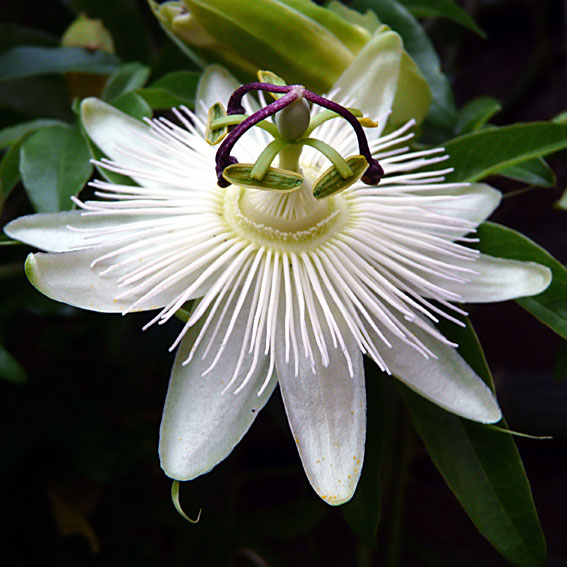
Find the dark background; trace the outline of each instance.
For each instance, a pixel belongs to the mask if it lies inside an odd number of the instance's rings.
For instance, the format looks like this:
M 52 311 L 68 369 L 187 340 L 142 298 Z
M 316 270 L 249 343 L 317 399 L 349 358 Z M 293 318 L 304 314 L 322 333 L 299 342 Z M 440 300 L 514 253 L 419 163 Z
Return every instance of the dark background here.
M 0 532 L 5 566 L 224 565 L 317 566 L 381 565 L 387 545 L 392 508 L 385 493 L 377 553 L 368 551 L 351 533 L 340 509 L 328 507 L 312 492 L 303 473 L 277 392 L 234 453 L 211 473 L 182 486 L 182 502 L 192 517 L 203 507 L 202 522 L 192 527 L 177 515 L 169 498 L 170 482 L 161 472 L 157 456 L 158 428 L 172 360 L 166 349 L 177 333 L 176 324 L 141 332 L 148 315 L 112 316 L 83 312 L 46 300 L 30 287 L 21 269 L 27 251 L 23 247 L 4 251 L 12 269 L 0 274 L 0 301 L 5 345 L 27 370 L 29 381 L 22 385 L 0 382 L 2 514 L 5 523 Z M 496 124 L 550 119 L 567 107 L 565 11 L 563 1 L 482 0 L 462 2 L 488 36 L 485 41 L 449 22 L 433 20 L 425 23 L 442 57 L 444 71 L 452 78 L 459 107 L 478 95 L 496 96 L 503 104 L 503 111 L 494 118 Z M 548 543 L 551 566 L 567 565 L 566 510 L 567 382 L 554 382 L 553 370 L 560 339 L 512 302 L 471 307 L 471 315 L 493 372 L 501 405 L 512 429 L 555 438 L 549 441 L 517 439 Z M 507 564 L 476 531 L 434 467 L 424 448 L 416 441 L 403 523 L 402 566 L 502 566 Z M 559 178 L 555 189 L 536 189 L 505 199 L 492 220 L 521 231 L 553 253 L 563 263 L 567 262 L 567 213 L 552 208 L 566 186 L 565 153 L 549 160 Z M 35 28 L 60 36 L 75 16 L 67 3 L 7 0 L 0 6 L 0 20 Z M 191 66 L 165 40 L 144 2 L 139 2 L 140 21 L 149 31 L 150 43 L 140 47 L 140 58 L 159 71 Z M 20 186 L 9 199 L 2 221 L 31 210 Z M 0 107 L 1 126 L 29 119 L 29 115 Z M 522 186 L 496 178 L 489 181 L 508 194 Z M 136 47 L 128 44 L 117 51 L 126 60 L 136 59 Z

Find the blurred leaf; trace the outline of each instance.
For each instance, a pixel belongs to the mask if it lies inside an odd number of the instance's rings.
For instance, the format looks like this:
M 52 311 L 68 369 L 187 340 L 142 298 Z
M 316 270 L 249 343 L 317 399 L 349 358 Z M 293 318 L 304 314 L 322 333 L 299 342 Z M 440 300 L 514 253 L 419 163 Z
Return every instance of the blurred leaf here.
M 21 142 L 17 142 L 7 151 L 0 162 L 0 184 L 2 200 L 2 204 L 6 200 L 8 196 L 17 183 L 20 181 L 21 177 L 19 169 L 20 157 L 20 152 Z
M 567 110 L 566 110 L 555 116 L 552 120 L 552 122 L 558 124 L 567 125 Z
M 535 159 L 523 162 L 500 171 L 499 174 L 509 178 L 524 182 L 524 183 L 540 187 L 554 187 L 556 180 L 554 172 L 542 158 L 535 158 Z
M 24 45 L 28 46 L 32 45 L 36 46 L 55 47 L 59 45 L 59 38 L 41 30 L 37 29 L 29 28 L 9 23 L 0 24 L 0 54 L 12 48 L 20 45 Z
M 437 468 L 477 528 L 506 559 L 516 566 L 529 567 L 544 565 L 546 560 L 545 541 L 540 527 L 529 484 L 518 452 L 512 437 L 471 421 L 456 416 L 439 408 L 399 383 L 399 387 L 407 404 L 416 428 Z M 488 385 L 492 385 L 492 379 L 476 335 L 468 320 L 467 327 L 461 328 L 454 325 L 444 325 L 443 332 L 452 340 L 459 344 L 459 352 Z
M 139 90 L 138 92 L 152 108 L 157 109 L 169 108 L 181 105 L 194 106 L 196 90 L 200 75 L 198 72 L 182 71 L 177 71 L 166 75 L 150 85 L 149 87 Z
M 65 124 L 60 121 L 47 119 L 39 119 L 22 123 L 0 130 L 0 148 L 5 148 L 21 140 L 26 135 L 36 130 L 49 126 Z
M 442 17 L 447 18 L 473 31 L 484 38 L 485 34 L 477 25 L 469 14 L 452 0 L 398 0 L 409 11 L 417 18 L 436 17 Z
M 377 534 L 382 504 L 382 491 L 381 472 L 387 442 L 386 435 L 390 432 L 387 428 L 391 412 L 392 404 L 387 404 L 386 400 L 383 374 L 370 370 L 366 375 L 367 409 L 367 436 L 362 474 L 354 496 L 351 500 L 341 507 L 342 511 L 349 526 L 358 539 L 372 549 L 377 549 Z
M 122 95 L 130 92 L 142 87 L 148 79 L 150 74 L 150 68 L 139 63 L 130 63 L 120 67 L 109 77 L 107 81 L 101 97 L 103 100 L 111 102 Z
M 502 108 L 498 100 L 491 97 L 480 97 L 474 99 L 459 110 L 458 117 L 455 129 L 456 134 L 461 135 L 480 129 Z
M 0 378 L 15 383 L 23 383 L 27 381 L 26 373 L 19 363 L 14 358 L 4 347 L 4 346 L 0 344 Z
M 73 47 L 58 47 L 54 48 L 25 46 L 14 48 L 0 56 L 0 81 L 4 81 L 48 74 L 58 74 L 70 72 L 83 72 L 97 74 L 111 74 L 119 64 L 119 59 L 114 55 L 99 51 L 89 51 L 85 49 Z
M 152 109 L 144 99 L 142 96 L 134 92 L 128 92 L 114 100 L 112 104 L 121 111 L 131 116 L 140 120 L 146 117 L 151 119 L 152 113 Z
M 565 190 L 563 194 L 559 200 L 555 203 L 555 207 L 562 210 L 567 211 L 567 190 Z
M 72 209 L 73 205 L 70 197 L 78 194 L 92 174 L 93 166 L 89 161 L 90 155 L 85 141 L 78 127 L 54 126 L 37 131 L 30 135 L 22 144 L 20 154 L 20 170 L 24 185 L 32 203 L 38 212 L 53 212 Z
M 362 12 L 371 8 L 382 22 L 390 26 L 401 35 L 405 48 L 415 61 L 428 83 L 432 93 L 432 102 L 427 120 L 452 132 L 457 117 L 457 113 L 449 81 L 440 69 L 440 60 L 432 44 L 421 25 L 417 21 L 405 8 L 393 0 L 355 0 L 350 6 Z
M 560 263 L 541 247 L 523 235 L 513 230 L 497 224 L 485 222 L 478 228 L 477 234 L 480 239 L 478 247 L 482 252 L 493 256 L 524 261 L 532 261 L 547 266 L 552 270 L 553 276 L 552 282 L 545 291 L 535 296 L 521 298 L 516 300 L 521 306 L 554 331 L 563 337 L 567 337 L 567 268 Z
M 558 351 L 555 363 L 554 370 L 554 378 L 557 382 L 567 379 L 567 341 L 561 341 Z
M 22 114 L 22 118 L 15 117 L 12 123 L 28 119 L 28 117 L 36 117 L 57 119 L 69 122 L 73 118 L 70 109 L 70 102 L 65 84 L 62 77 L 54 76 L 21 79 L 2 83 L 0 90 L 0 106 Z
M 492 174 L 497 173 L 511 166 L 552 153 L 567 147 L 567 126 L 559 125 L 547 122 L 537 122 L 526 124 L 517 124 L 500 128 L 494 128 L 473 132 L 451 140 L 443 144 L 449 159 L 445 162 L 447 167 L 453 167 L 454 171 L 445 176 L 448 182 L 466 181 L 475 181 Z
M 69 4 L 78 16 L 82 13 L 86 13 L 91 18 L 98 18 L 102 20 L 105 26 L 110 32 L 113 38 L 117 54 L 124 60 L 149 62 L 151 55 L 151 47 L 149 30 L 146 21 L 147 12 L 143 9 L 146 8 L 135 0 L 115 0 L 102 2 L 98 0 L 70 0 Z
M 56 522 L 59 533 L 64 537 L 74 535 L 83 536 L 88 542 L 91 550 L 94 554 L 100 552 L 100 545 L 97 537 L 92 527 L 84 516 L 80 511 L 76 510 L 72 503 L 68 502 L 53 488 L 49 488 L 47 492 L 51 502 L 52 512 Z

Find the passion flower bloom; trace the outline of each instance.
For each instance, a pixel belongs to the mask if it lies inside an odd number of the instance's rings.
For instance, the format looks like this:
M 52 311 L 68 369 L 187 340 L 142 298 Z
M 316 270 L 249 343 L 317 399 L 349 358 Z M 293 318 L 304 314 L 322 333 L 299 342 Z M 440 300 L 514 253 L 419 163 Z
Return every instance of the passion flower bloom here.
M 166 323 L 194 300 L 173 348 L 177 348 L 160 431 L 160 458 L 166 474 L 177 480 L 190 480 L 210 470 L 234 449 L 278 384 L 307 478 L 319 496 L 331 504 L 342 504 L 352 496 L 360 474 L 365 446 L 366 410 L 363 355 L 425 398 L 455 414 L 483 423 L 497 422 L 502 415 L 493 394 L 434 325 L 441 317 L 459 324 L 462 302 L 489 302 L 536 294 L 550 283 L 550 270 L 537 264 L 489 257 L 467 247 L 476 227 L 499 205 L 500 193 L 484 184 L 443 183 L 442 149 L 414 151 L 408 147 L 413 121 L 385 135 L 384 128 L 395 93 L 387 70 L 364 63 L 346 69 L 329 97 L 356 110 L 351 113 L 298 87 L 279 89 L 289 99 L 261 109 L 250 97 L 238 108 L 243 89 L 233 98 L 226 117 L 219 103 L 226 104 L 239 84 L 218 66 L 207 69 L 200 85 L 195 113 L 185 108 L 174 110 L 175 122 L 161 117 L 144 124 L 93 98 L 82 103 L 83 122 L 90 138 L 110 159 L 98 163 L 106 171 L 130 176 L 138 185 L 94 180 L 95 198 L 77 202 L 77 211 L 21 217 L 6 227 L 8 235 L 48 252 L 29 255 L 25 270 L 32 284 L 48 297 L 85 309 L 114 313 L 159 310 L 147 326 Z M 341 117 L 313 105 L 310 117 L 304 99 L 333 106 Z M 355 114 L 363 125 L 370 126 L 367 146 Z M 276 123 L 264 119 L 277 106 Z M 206 143 L 226 136 L 220 147 Z M 279 168 L 269 168 L 279 151 Z M 230 121 L 238 126 L 227 134 Z

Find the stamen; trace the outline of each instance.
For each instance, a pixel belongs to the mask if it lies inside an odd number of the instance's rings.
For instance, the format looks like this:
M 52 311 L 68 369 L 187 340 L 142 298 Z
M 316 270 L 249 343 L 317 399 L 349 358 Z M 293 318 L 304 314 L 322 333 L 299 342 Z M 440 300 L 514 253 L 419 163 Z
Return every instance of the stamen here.
M 265 106 L 238 124 L 224 139 L 216 154 L 216 166 L 217 184 L 221 187 L 227 187 L 232 182 L 222 174 L 227 167 L 239 163 L 230 153 L 239 138 L 249 129 L 260 122 L 304 98 L 327 109 L 332 113 L 320 113 L 307 128 L 298 126 L 298 129 L 292 129 L 294 133 L 291 137 L 280 129 L 280 138 L 287 142 L 311 145 L 328 156 L 340 172 L 341 177 L 348 178 L 353 174 L 348 172 L 349 167 L 339 154 L 332 148 L 318 145 L 311 140 L 307 142 L 298 136 L 305 135 L 297 132 L 310 132 L 324 121 L 337 115 L 342 117 L 349 122 L 355 131 L 360 153 L 365 158 L 368 165 L 361 178 L 364 183 L 377 186 L 384 174 L 384 170 L 373 156 L 359 119 L 348 109 L 334 102 L 312 92 L 299 85 L 277 85 L 261 82 L 246 84 L 234 91 L 228 103 L 227 112 L 228 116 L 243 115 L 242 99 L 245 94 L 254 90 L 285 94 L 272 103 Z M 262 157 L 262 164 L 254 168 L 255 178 L 265 172 L 265 162 L 270 158 L 268 165 L 280 151 L 287 149 L 277 144 L 270 147 L 268 154 Z M 366 126 L 375 126 L 374 122 L 366 122 Z M 345 183 L 343 189 L 349 185 Z

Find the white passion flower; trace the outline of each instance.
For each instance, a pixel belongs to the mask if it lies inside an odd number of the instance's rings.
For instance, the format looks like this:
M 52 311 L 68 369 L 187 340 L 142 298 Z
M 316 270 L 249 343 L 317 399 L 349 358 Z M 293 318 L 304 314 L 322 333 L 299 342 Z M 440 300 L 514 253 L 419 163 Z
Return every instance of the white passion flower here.
M 165 323 L 194 299 L 188 318 L 173 347 L 177 349 L 160 430 L 160 459 L 166 474 L 176 480 L 190 480 L 210 470 L 233 450 L 279 383 L 287 417 L 308 479 L 321 499 L 338 506 L 352 497 L 361 471 L 365 444 L 366 410 L 363 355 L 430 401 L 455 414 L 483 423 L 497 422 L 502 416 L 493 394 L 434 325 L 442 317 L 459 325 L 460 303 L 498 301 L 540 293 L 551 281 L 546 266 L 485 256 L 466 246 L 477 226 L 499 205 L 500 193 L 484 184 L 443 183 L 447 169 L 417 170 L 445 160 L 442 149 L 413 151 L 404 144 L 411 139 L 412 122 L 383 136 L 383 129 L 394 98 L 397 78 L 386 60 L 362 53 L 337 81 L 331 99 L 360 111 L 380 124 L 360 138 L 361 126 L 375 123 L 296 86 L 258 84 L 238 89 L 225 114 L 223 106 L 239 85 L 225 70 L 213 66 L 206 71 L 199 88 L 196 113 L 184 108 L 173 110 L 176 122 L 161 118 L 142 123 L 93 98 L 82 102 L 82 115 L 87 134 L 107 156 L 98 166 L 131 177 L 138 185 L 123 185 L 101 180 L 94 181 L 95 200 L 77 201 L 77 211 L 21 217 L 8 225 L 7 234 L 45 251 L 29 255 L 25 269 L 32 284 L 48 297 L 85 309 L 114 313 L 159 310 L 147 326 Z M 240 107 L 241 95 L 254 87 L 275 92 L 276 101 L 261 107 L 249 99 Z M 275 122 L 265 118 L 279 110 Z M 279 154 L 278 168 L 270 166 Z

